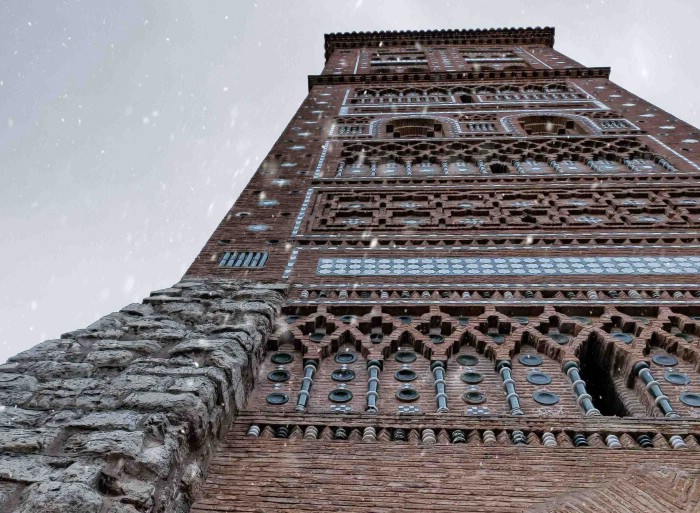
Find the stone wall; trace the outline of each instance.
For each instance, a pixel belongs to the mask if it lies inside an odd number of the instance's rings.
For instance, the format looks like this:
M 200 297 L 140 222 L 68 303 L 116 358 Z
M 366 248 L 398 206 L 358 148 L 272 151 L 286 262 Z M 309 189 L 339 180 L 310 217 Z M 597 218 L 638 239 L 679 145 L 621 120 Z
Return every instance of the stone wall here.
M 178 283 L 175 287 L 155 292 L 141 304 L 133 304 L 104 317 L 88 327 L 42 343 L 14 357 L 0 367 L 0 510 L 16 513 L 44 512 L 99 513 L 188 512 L 210 459 L 252 387 L 255 372 L 286 291 L 285 285 L 256 284 L 219 280 L 198 280 Z

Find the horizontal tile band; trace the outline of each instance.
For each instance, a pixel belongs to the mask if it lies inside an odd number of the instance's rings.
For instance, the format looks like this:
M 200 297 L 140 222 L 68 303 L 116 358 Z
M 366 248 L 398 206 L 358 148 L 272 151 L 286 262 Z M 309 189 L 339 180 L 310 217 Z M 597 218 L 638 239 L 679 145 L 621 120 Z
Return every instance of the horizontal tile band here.
M 654 256 L 650 257 L 551 257 L 462 258 L 319 258 L 316 274 L 320 276 L 474 276 L 493 275 L 497 276 L 510 275 L 516 276 L 557 275 L 684 275 L 700 273 L 700 256 L 681 256 L 675 257 Z

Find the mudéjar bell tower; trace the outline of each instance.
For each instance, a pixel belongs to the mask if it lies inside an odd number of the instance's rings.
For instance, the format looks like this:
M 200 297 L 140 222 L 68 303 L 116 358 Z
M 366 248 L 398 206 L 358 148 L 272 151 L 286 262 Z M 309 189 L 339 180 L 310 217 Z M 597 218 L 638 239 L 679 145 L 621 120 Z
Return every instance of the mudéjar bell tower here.
M 326 36 L 323 73 L 307 78 L 310 92 L 249 183 L 180 282 L 91 325 L 22 353 L 0 369 L 2 404 L 15 404 L 9 435 L 25 443 L 7 448 L 15 478 L 0 477 L 8 506 L 59 505 L 71 491 L 80 491 L 80 511 L 305 512 L 681 512 L 700 507 L 700 283 L 700 159 L 698 130 L 609 81 L 609 68 L 589 68 L 554 50 L 554 28 L 334 33 Z

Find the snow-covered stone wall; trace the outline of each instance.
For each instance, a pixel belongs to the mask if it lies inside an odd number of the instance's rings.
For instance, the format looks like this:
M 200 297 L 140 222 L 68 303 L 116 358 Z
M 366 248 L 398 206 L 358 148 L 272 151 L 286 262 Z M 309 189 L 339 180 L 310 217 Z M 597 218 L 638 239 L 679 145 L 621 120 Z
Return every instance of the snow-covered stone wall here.
M 133 304 L 106 316 L 86 328 L 64 334 L 61 339 L 46 341 L 0 365 L 0 511 L 19 513 L 96 513 L 187 512 L 201 482 L 209 460 L 252 387 L 254 374 L 287 289 L 284 285 L 255 284 L 222 280 L 184 281 L 168 289 L 155 292 L 141 304 Z

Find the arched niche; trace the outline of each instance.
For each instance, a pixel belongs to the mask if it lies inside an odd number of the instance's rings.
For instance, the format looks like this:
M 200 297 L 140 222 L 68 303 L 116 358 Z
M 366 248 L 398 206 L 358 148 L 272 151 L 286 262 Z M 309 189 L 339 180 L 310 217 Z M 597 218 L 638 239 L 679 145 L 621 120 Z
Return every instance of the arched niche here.
M 460 131 L 458 122 L 451 118 L 443 116 L 409 115 L 382 119 L 376 121 L 371 124 L 371 132 L 379 135 L 379 137 L 392 139 L 417 138 L 423 139 L 430 138 L 453 137 L 457 135 Z
M 247 401 L 246 408 L 253 411 L 289 412 L 294 410 L 297 395 L 303 375 L 303 356 L 300 345 L 296 344 L 290 331 L 286 331 L 279 334 L 259 366 L 255 382 L 254 388 Z
M 678 414 L 684 417 L 700 417 L 700 374 L 697 370 L 698 356 L 695 351 L 687 351 L 684 342 L 679 338 L 659 332 L 653 334 L 646 344 L 644 351 L 650 371 L 662 390 L 663 394 L 667 396 L 673 410 Z M 660 414 L 651 396 L 647 394 L 642 397 L 642 401 L 650 414 L 656 416 Z M 646 389 L 642 390 L 639 383 L 635 385 L 639 393 L 645 393 Z
M 586 340 L 579 346 L 578 353 L 581 377 L 587 384 L 588 393 L 591 395 L 594 406 L 605 416 L 617 416 L 621 417 L 646 415 L 646 410 L 638 392 L 628 386 L 628 377 L 626 373 L 628 355 L 621 347 L 625 342 L 602 336 L 599 332 L 592 332 Z M 613 333 L 629 334 L 620 330 Z
M 583 135 L 588 133 L 583 123 L 569 116 L 542 114 L 544 115 L 537 115 L 521 116 L 516 119 L 521 129 L 528 135 L 554 136 L 555 135 Z
M 398 335 L 390 346 L 386 347 L 384 353 L 383 370 L 380 377 L 378 408 L 380 413 L 396 414 L 400 412 L 413 413 L 428 413 L 435 412 L 436 408 L 434 380 L 430 365 L 429 355 L 426 346 L 409 331 L 404 331 Z
M 581 417 L 583 413 L 577 402 L 577 397 L 571 386 L 570 381 L 562 370 L 561 362 L 554 359 L 545 352 L 538 351 L 532 344 L 529 333 L 524 333 L 523 341 L 516 350 L 511 360 L 512 368 L 511 372 L 520 401 L 521 407 L 525 415 Z
M 462 338 L 447 362 L 446 379 L 446 391 L 448 398 L 448 406 L 452 413 L 459 413 L 470 416 L 477 415 L 507 415 L 509 412 L 503 391 L 501 378 L 495 369 L 494 362 L 469 342 L 469 338 L 465 334 Z
M 367 389 L 368 374 L 367 369 L 367 360 L 360 341 L 350 331 L 345 331 L 330 344 L 328 352 L 321 358 L 313 380 L 313 384 L 307 408 L 308 413 L 338 413 L 361 412 L 365 410 L 365 396 Z

